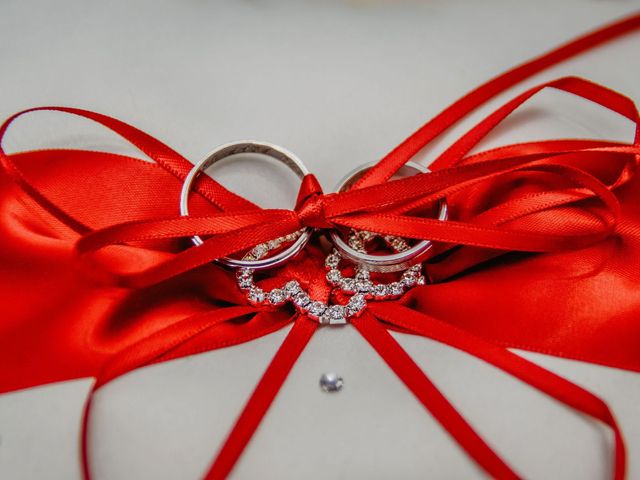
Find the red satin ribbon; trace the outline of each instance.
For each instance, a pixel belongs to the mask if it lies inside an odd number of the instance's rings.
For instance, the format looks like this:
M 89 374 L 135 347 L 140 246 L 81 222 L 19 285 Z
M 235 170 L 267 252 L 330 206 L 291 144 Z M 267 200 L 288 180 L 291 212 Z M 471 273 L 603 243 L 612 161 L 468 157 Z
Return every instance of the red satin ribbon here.
M 174 151 L 143 132 L 110 117 L 78 109 L 47 107 L 15 114 L 0 129 L 0 138 L 16 117 L 37 110 L 56 110 L 89 118 L 115 131 L 155 161 L 156 165 L 117 155 L 97 152 L 50 150 L 0 155 L 6 175 L 0 178 L 2 209 L 0 248 L 4 255 L 1 279 L 6 321 L 0 329 L 0 358 L 5 364 L 0 392 L 63 379 L 94 375 L 97 379 L 87 404 L 83 426 L 83 462 L 85 478 L 90 474 L 86 439 L 92 394 L 111 379 L 144 365 L 248 341 L 294 323 L 205 477 L 224 478 L 231 470 L 318 324 L 289 310 L 250 307 L 235 287 L 232 275 L 209 262 L 303 227 L 364 229 L 411 238 L 428 238 L 442 243 L 427 271 L 437 283 L 412 290 L 399 302 L 376 303 L 352 323 L 419 400 L 481 468 L 495 479 L 519 477 L 479 436 L 389 334 L 387 328 L 432 338 L 477 356 L 613 429 L 615 441 L 614 479 L 625 477 L 624 444 L 618 427 L 606 404 L 590 393 L 506 350 L 506 345 L 640 371 L 638 350 L 640 222 L 636 168 L 640 152 L 640 120 L 632 100 L 581 78 L 569 77 L 540 85 L 515 97 L 465 134 L 432 164 L 433 173 L 394 181 L 386 181 L 418 151 L 461 118 L 497 94 L 545 68 L 639 27 L 640 15 L 635 15 L 585 36 L 491 80 L 451 106 L 403 142 L 346 193 L 323 194 L 314 176 L 304 178 L 295 210 L 263 210 L 204 176 L 196 183 L 190 218 L 175 216 L 179 187 L 191 164 Z M 519 106 L 544 88 L 557 88 L 601 105 L 636 123 L 636 136 L 630 145 L 591 140 L 535 141 L 467 155 L 472 148 Z M 332 294 L 323 279 L 322 252 L 314 245 L 264 283 L 274 285 L 295 277 L 317 298 L 328 299 Z M 446 196 L 454 221 L 442 222 L 424 217 L 422 211 Z M 184 250 L 177 239 L 194 234 L 209 236 L 203 247 Z M 513 252 L 547 252 L 543 255 L 514 258 Z M 553 293 L 553 301 L 536 299 L 543 290 Z M 497 302 L 496 291 L 507 298 Z M 458 298 L 453 304 L 442 299 Z

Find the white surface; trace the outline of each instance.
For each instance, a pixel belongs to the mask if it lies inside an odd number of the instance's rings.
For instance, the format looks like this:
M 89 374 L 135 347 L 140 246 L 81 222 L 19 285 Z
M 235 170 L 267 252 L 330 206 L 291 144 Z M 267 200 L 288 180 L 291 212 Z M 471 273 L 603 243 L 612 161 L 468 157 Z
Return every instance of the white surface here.
M 3 1 L 0 5 L 0 116 L 31 106 L 57 104 L 84 107 L 112 115 L 139 126 L 196 161 L 216 144 L 244 137 L 276 142 L 299 154 L 328 190 L 350 168 L 379 158 L 428 118 L 488 77 L 592 27 L 639 8 L 638 1 L 433 1 L 387 4 L 383 2 L 169 1 L 90 2 L 84 1 Z M 348 478 L 353 479 L 474 478 L 482 475 L 352 329 L 322 330 L 310 343 L 232 475 L 238 479 Z M 136 371 L 106 387 L 96 400 L 92 445 L 95 479 L 190 479 L 201 475 L 285 333 L 280 332 L 250 343 Z M 608 478 L 611 449 L 606 431 L 477 360 L 428 340 L 397 335 L 404 346 L 482 434 L 527 478 L 594 479 Z M 81 403 L 91 381 L 79 380 L 0 396 L 0 479 L 73 479 L 79 477 L 77 442 Z M 485 145 L 543 137 L 578 136 L 630 139 L 631 127 L 610 114 L 551 92 L 520 112 Z M 523 354 L 606 398 L 623 426 L 629 449 L 629 478 L 640 478 L 640 375 L 529 353 Z M 528 84 L 567 74 L 582 75 L 640 99 L 639 35 L 632 35 L 538 76 Z M 12 131 L 10 145 L 17 149 L 44 146 L 88 146 L 128 151 L 110 136 L 74 120 L 51 122 L 52 116 L 44 115 Z M 294 180 L 280 180 L 274 168 L 237 170 L 222 166 L 218 179 L 266 206 L 292 204 Z M 320 374 L 333 370 L 345 377 L 345 389 L 337 395 L 322 394 L 317 385 Z M 262 174 L 286 191 L 276 195 L 269 189 L 252 189 Z M 441 148 L 464 129 L 457 128 L 440 143 Z

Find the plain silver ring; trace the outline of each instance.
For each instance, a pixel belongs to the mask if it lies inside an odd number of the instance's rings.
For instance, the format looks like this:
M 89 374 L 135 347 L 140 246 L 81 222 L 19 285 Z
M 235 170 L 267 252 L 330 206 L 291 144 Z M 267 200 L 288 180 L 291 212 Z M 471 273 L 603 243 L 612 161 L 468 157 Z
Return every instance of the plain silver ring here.
M 329 235 L 334 246 L 343 257 L 357 264 L 365 266 L 369 270 L 375 272 L 393 272 L 403 270 L 419 262 L 433 246 L 431 240 L 422 240 L 409 249 L 392 254 L 384 255 L 373 255 L 360 252 L 350 246 L 344 241 L 336 230 L 331 230 Z M 360 166 L 348 173 L 336 186 L 335 191 L 340 192 L 347 190 L 368 170 L 375 165 L 375 161 Z M 427 168 L 413 162 L 408 162 L 402 167 L 410 169 L 414 174 L 429 172 Z M 448 219 L 448 206 L 444 198 L 440 203 L 438 219 L 444 221 Z
M 189 216 L 188 201 L 189 194 L 194 181 L 200 172 L 225 158 L 242 153 L 255 153 L 271 157 L 283 163 L 302 180 L 309 172 L 306 167 L 300 159 L 292 153 L 285 149 L 276 145 L 259 141 L 248 140 L 229 143 L 219 146 L 197 163 L 193 167 L 185 178 L 180 195 L 180 216 Z M 297 240 L 286 249 L 273 256 L 255 260 L 240 260 L 229 257 L 224 257 L 214 260 L 219 263 L 234 268 L 245 268 L 255 270 L 259 270 L 277 267 L 296 255 L 304 248 L 311 236 L 313 229 L 307 227 Z M 194 235 L 190 239 L 195 246 L 201 246 L 204 242 L 199 235 Z

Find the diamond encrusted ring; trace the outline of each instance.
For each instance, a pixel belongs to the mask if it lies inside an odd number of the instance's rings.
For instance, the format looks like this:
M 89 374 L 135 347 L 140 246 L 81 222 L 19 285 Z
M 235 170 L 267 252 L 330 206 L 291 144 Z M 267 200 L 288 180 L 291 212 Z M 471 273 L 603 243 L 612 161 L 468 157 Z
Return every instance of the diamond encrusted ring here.
M 331 230 L 329 234 L 331 241 L 342 257 L 351 261 L 356 264 L 365 265 L 370 272 L 391 272 L 404 270 L 424 259 L 433 245 L 430 240 L 422 240 L 409 248 L 408 244 L 406 249 L 387 255 L 374 255 L 352 248 L 340 235 L 336 230 Z M 367 171 L 375 164 L 369 163 L 356 168 L 348 174 L 340 181 L 335 190 L 339 192 L 347 190 Z M 405 176 L 428 172 L 427 168 L 412 162 L 407 162 L 398 173 Z M 448 217 L 448 208 L 446 200 L 441 200 L 439 205 L 438 220 L 445 221 Z
M 343 258 L 338 249 L 334 249 L 325 259 L 325 266 L 327 270 L 326 278 L 329 283 L 339 288 L 343 293 L 360 295 L 375 300 L 383 300 L 403 295 L 407 289 L 417 285 L 423 285 L 427 282 L 422 274 L 422 264 L 416 264 L 409 267 L 404 271 L 398 281 L 387 283 L 374 283 L 370 277 L 370 272 L 365 265 L 355 264 L 355 278 L 344 277 L 338 266 Z M 366 253 L 366 245 L 378 236 L 372 232 L 360 231 L 350 231 L 348 243 L 350 247 L 359 252 Z M 383 241 L 396 253 L 405 251 L 410 247 L 402 238 L 391 236 L 382 236 Z
M 345 324 L 349 318 L 359 315 L 366 306 L 365 295 L 354 294 L 345 305 L 330 305 L 312 298 L 301 286 L 297 280 L 290 280 L 280 287 L 267 291 L 256 285 L 254 278 L 254 270 L 247 268 L 241 268 L 236 274 L 236 278 L 239 288 L 245 292 L 250 303 L 256 305 L 279 306 L 291 301 L 297 310 L 322 324 L 337 325 Z M 296 236 L 301 235 L 300 230 L 291 236 L 283 237 L 255 247 L 245 256 L 246 260 L 265 256 L 273 249 L 284 243 L 294 241 Z
M 289 168 L 301 179 L 309 173 L 306 167 L 297 156 L 283 148 L 270 143 L 255 141 L 240 141 L 221 145 L 215 149 L 193 167 L 186 177 L 182 187 L 180 199 L 180 215 L 185 216 L 189 215 L 188 202 L 189 194 L 194 181 L 201 172 L 224 158 L 243 153 L 254 153 L 273 158 L 283 163 Z M 305 247 L 311 236 L 313 228 L 306 228 L 297 236 L 295 241 L 286 248 L 275 255 L 250 258 L 240 260 L 229 257 L 216 258 L 216 262 L 235 268 L 250 268 L 256 270 L 272 268 L 279 266 L 295 256 Z M 190 238 L 195 246 L 201 246 L 203 242 L 201 236 L 196 235 Z

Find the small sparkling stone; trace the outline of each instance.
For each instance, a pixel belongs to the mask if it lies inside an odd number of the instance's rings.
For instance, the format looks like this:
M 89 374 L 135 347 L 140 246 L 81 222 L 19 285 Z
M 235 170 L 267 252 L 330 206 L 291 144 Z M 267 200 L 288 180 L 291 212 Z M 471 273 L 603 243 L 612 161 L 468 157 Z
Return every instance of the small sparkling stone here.
M 358 268 L 356 272 L 355 279 L 359 281 L 365 280 L 369 280 L 370 276 L 370 272 L 367 270 L 362 268 Z
M 389 288 L 390 294 L 395 296 L 398 295 L 402 295 L 404 291 L 403 285 L 398 282 L 394 282 L 389 285 Z
M 401 283 L 408 287 L 410 287 L 414 286 L 417 282 L 417 277 L 413 275 L 408 275 L 404 274 L 401 280 Z
M 353 238 L 355 239 L 349 241 L 349 245 L 354 249 L 359 251 L 363 251 L 364 249 L 364 244 L 358 239 L 357 239 Z
M 301 292 L 299 292 L 293 299 L 294 304 L 300 308 L 304 307 L 309 304 L 311 300 L 307 293 Z
M 267 246 L 269 250 L 274 250 L 280 247 L 281 243 L 279 239 L 275 239 L 277 240 L 272 240 L 267 243 Z
M 402 241 L 397 241 L 392 243 L 392 247 L 397 251 L 400 252 L 408 249 L 408 245 L 406 242 Z
M 300 290 L 301 288 L 298 282 L 294 280 L 287 282 L 284 288 L 287 294 L 291 297 L 295 296 Z
M 360 294 L 356 294 L 351 297 L 346 307 L 349 316 L 353 316 L 359 314 L 366 306 L 366 301 L 364 295 Z
M 321 318 L 321 323 L 336 324 L 342 324 L 346 323 L 345 312 L 345 307 L 340 305 L 332 305 L 327 308 Z
M 343 278 L 341 282 L 341 288 L 346 292 L 354 292 L 356 287 L 356 283 L 354 279 L 348 278 Z
M 374 296 L 379 297 L 384 297 L 390 294 L 390 292 L 387 286 L 382 284 L 378 284 L 380 285 L 375 285 L 372 292 Z
M 263 244 L 259 244 L 252 250 L 251 254 L 257 258 L 260 258 L 267 254 L 268 250 L 267 246 Z
M 284 303 L 286 300 L 286 295 L 283 290 L 279 289 L 273 289 L 269 294 L 269 302 L 274 305 L 278 305 Z
M 424 285 L 426 284 L 426 280 L 424 276 L 419 276 L 417 280 L 417 285 Z
M 248 300 L 252 303 L 257 304 L 263 303 L 266 297 L 265 292 L 261 289 L 256 287 L 250 290 L 247 296 Z
M 238 279 L 243 278 L 248 278 L 252 277 L 253 273 L 253 271 L 249 269 L 240 269 L 236 274 L 236 276 Z
M 314 301 L 307 307 L 309 314 L 313 316 L 318 318 L 323 314 L 326 309 L 326 305 L 321 302 L 317 301 Z
M 391 236 L 385 236 L 384 239 L 387 244 L 396 251 L 399 252 L 406 250 L 410 247 L 409 246 L 406 241 L 399 237 Z
M 326 266 L 332 269 L 337 267 L 340 261 L 340 257 L 337 253 L 333 253 L 326 257 L 325 264 Z
M 253 281 L 252 277 L 241 277 L 237 279 L 238 286 L 242 289 L 248 289 L 252 287 L 253 285 Z
M 343 387 L 344 382 L 343 378 L 334 373 L 324 373 L 320 378 L 319 384 L 322 390 L 329 393 L 339 392 Z
M 360 237 L 361 237 L 363 241 L 367 242 L 372 240 L 376 235 L 375 233 L 367 231 L 362 231 Z
M 357 281 L 355 284 L 355 289 L 357 292 L 364 293 L 368 292 L 373 288 L 373 284 L 371 281 L 365 280 L 367 281 Z
M 332 269 L 327 273 L 326 277 L 328 281 L 332 284 L 337 284 L 341 282 L 342 276 L 340 272 L 338 270 Z

